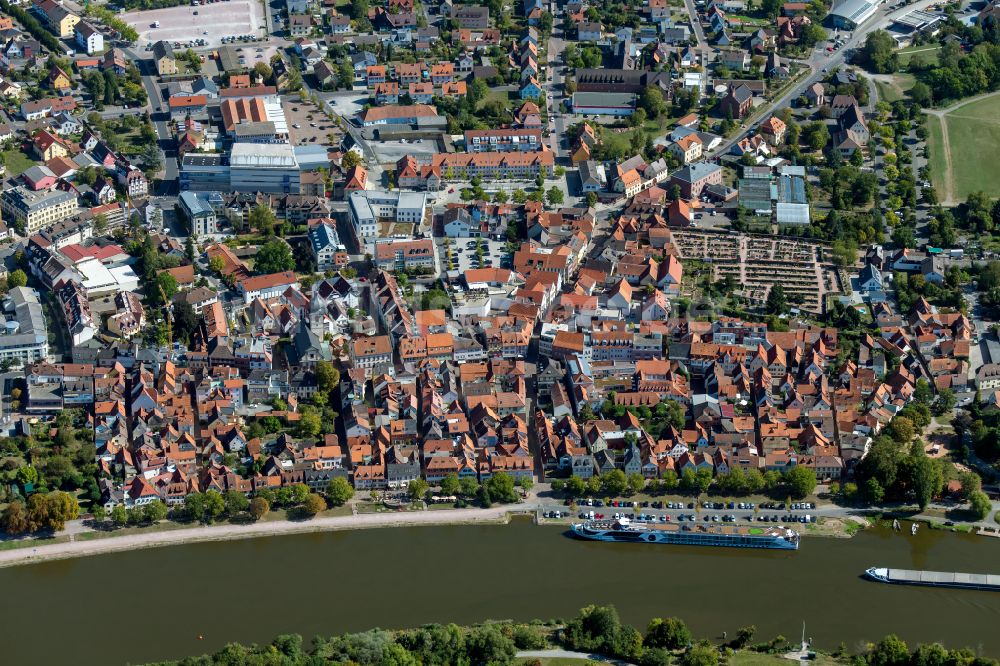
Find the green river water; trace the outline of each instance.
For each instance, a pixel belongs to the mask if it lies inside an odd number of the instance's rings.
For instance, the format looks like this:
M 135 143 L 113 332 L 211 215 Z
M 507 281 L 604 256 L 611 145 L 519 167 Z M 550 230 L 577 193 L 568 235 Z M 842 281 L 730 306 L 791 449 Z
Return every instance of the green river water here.
M 562 529 L 516 520 L 509 525 L 398 528 L 283 536 L 160 548 L 0 569 L 1 664 L 132 664 L 212 651 L 229 641 L 266 642 L 281 633 L 300 633 L 306 638 L 377 627 L 407 627 L 432 622 L 473 623 L 487 619 L 568 618 L 587 603 L 615 603 L 623 619 L 641 627 L 652 616 L 679 615 L 698 636 L 716 636 L 755 623 L 760 640 L 779 634 L 798 639 L 803 621 L 817 646 L 833 649 L 842 641 L 851 649 L 892 632 L 912 642 L 940 640 L 951 647 L 964 646 L 1000 658 L 1000 593 L 880 585 L 859 576 L 870 565 L 1000 574 L 1000 540 L 921 529 L 917 536 L 872 529 L 848 540 L 805 537 L 798 552 L 587 542 L 568 538 Z

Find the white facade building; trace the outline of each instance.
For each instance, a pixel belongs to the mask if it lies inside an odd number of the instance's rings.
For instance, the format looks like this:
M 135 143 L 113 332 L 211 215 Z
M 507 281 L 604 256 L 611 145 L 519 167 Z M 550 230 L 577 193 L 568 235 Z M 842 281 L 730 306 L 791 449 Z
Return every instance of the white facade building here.
M 43 309 L 36 291 L 26 287 L 17 287 L 9 291 L 3 302 L 2 329 L 0 329 L 0 362 L 8 359 L 23 364 L 28 364 L 49 358 L 48 334 Z
M 234 143 L 230 156 L 230 181 L 232 191 L 241 192 L 289 193 L 297 194 L 300 190 L 300 169 L 293 147 L 289 144 Z
M 401 223 L 411 223 L 419 226 L 423 221 L 426 208 L 426 194 L 419 192 L 410 192 L 375 190 L 352 191 L 349 197 L 349 206 L 352 224 L 359 243 L 363 245 L 373 242 L 378 236 L 378 221 L 383 219 Z

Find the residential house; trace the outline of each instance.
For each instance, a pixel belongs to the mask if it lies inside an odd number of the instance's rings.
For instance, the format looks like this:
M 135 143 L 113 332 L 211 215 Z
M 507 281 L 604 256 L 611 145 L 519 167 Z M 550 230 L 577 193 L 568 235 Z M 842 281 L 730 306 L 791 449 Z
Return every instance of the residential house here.
M 772 145 L 777 146 L 783 143 L 787 126 L 781 119 L 776 116 L 772 116 L 760 125 L 759 130 L 762 136 Z
M 701 158 L 703 149 L 703 145 L 697 134 L 690 134 L 667 146 L 668 150 L 680 160 L 682 164 L 689 164 Z
M 85 53 L 91 55 L 102 52 L 104 48 L 103 34 L 91 24 L 85 21 L 80 21 L 74 28 L 75 41 Z
M 597 42 L 601 40 L 603 31 L 603 26 L 598 22 L 585 21 L 577 24 L 577 37 L 578 41 L 584 42 L 588 41 Z
M 152 54 L 157 73 L 161 76 L 176 75 L 178 72 L 176 59 L 169 43 L 165 41 L 161 40 L 153 44 Z

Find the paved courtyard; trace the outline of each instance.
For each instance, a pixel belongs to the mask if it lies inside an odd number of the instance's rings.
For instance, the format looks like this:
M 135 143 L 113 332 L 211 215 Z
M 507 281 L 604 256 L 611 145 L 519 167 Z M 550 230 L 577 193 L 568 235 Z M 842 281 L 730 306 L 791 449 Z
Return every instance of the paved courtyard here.
M 429 162 L 432 156 L 439 151 L 438 142 L 432 139 L 418 139 L 383 140 L 371 143 L 380 163 L 384 164 L 395 163 L 407 155 L 412 155 L 420 162 Z
M 348 122 L 353 122 L 356 114 L 362 111 L 365 105 L 369 100 L 367 92 L 364 88 L 360 87 L 352 91 L 339 91 L 331 93 L 320 93 L 320 98 L 325 100 L 330 110 L 341 116 Z
M 219 46 L 223 37 L 249 34 L 258 37 L 265 37 L 264 30 L 265 21 L 263 6 L 255 0 L 224 0 L 219 2 L 197 6 L 183 5 L 159 9 L 128 12 L 122 15 L 123 19 L 137 30 L 139 37 L 138 44 L 142 46 L 161 40 L 186 43 L 199 38 L 205 39 L 209 46 Z M 157 28 L 151 27 L 157 20 L 161 25 Z

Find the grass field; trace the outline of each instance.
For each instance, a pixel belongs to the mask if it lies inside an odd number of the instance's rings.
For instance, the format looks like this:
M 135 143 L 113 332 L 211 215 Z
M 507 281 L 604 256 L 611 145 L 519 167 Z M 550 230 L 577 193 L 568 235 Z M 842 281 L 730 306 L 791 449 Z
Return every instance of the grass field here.
M 913 75 L 906 73 L 898 73 L 891 76 L 891 81 L 876 80 L 875 83 L 878 90 L 880 100 L 891 103 L 904 98 L 906 92 L 915 84 L 915 79 Z
M 14 149 L 2 151 L 3 162 L 6 167 L 8 176 L 18 176 L 27 169 L 35 165 L 35 162 L 30 159 L 19 150 Z
M 1000 164 L 995 157 L 1000 145 L 1000 94 L 957 107 L 943 118 L 947 131 L 948 152 L 951 157 L 950 163 L 951 175 L 949 180 L 947 173 L 949 166 L 944 144 L 944 133 L 932 120 L 928 124 L 930 129 L 929 142 L 932 157 L 931 162 L 932 179 L 939 191 L 941 198 L 962 201 L 972 192 L 983 191 L 992 197 L 1000 196 Z
M 937 65 L 940 51 L 940 45 L 921 45 L 902 49 L 897 52 L 899 63 L 901 67 L 907 66 L 912 58 L 918 55 L 923 62 L 930 65 Z
M 928 116 L 927 121 L 928 136 L 927 140 L 930 151 L 929 167 L 931 174 L 931 182 L 940 198 L 944 196 L 946 187 L 944 175 L 947 165 L 942 147 L 943 141 L 941 121 L 937 116 Z

